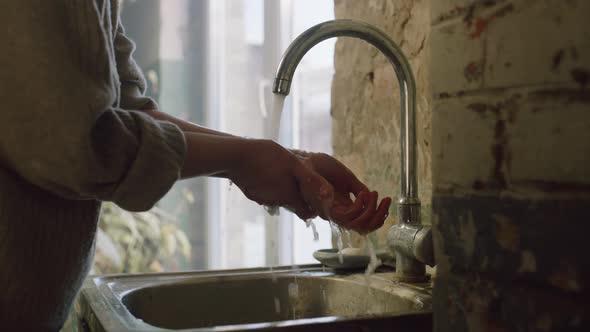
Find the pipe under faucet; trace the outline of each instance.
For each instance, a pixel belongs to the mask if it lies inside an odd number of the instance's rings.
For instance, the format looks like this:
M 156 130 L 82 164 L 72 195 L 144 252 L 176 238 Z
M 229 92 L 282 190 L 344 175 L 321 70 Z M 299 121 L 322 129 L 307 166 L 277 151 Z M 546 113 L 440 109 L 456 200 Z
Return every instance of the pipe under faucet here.
M 414 243 L 417 238 L 432 242 L 430 227 L 420 225 L 420 202 L 418 198 L 418 190 L 416 170 L 416 89 L 414 77 L 409 64 L 401 49 L 382 31 L 373 26 L 366 23 L 353 20 L 339 19 L 318 24 L 305 31 L 293 41 L 284 54 L 277 70 L 273 86 L 273 93 L 288 96 L 295 70 L 303 56 L 314 46 L 324 40 L 334 37 L 353 37 L 365 40 L 380 50 L 388 59 L 393 66 L 398 80 L 400 89 L 401 123 L 400 141 L 401 147 L 401 168 L 400 197 L 398 201 L 398 211 L 399 223 L 393 226 L 389 236 L 392 240 L 396 255 L 396 269 L 398 277 L 406 281 L 420 281 L 424 279 L 425 273 L 424 263 L 422 257 L 423 253 L 415 254 L 416 248 L 424 248 L 424 243 Z M 431 243 L 425 247 L 432 249 Z

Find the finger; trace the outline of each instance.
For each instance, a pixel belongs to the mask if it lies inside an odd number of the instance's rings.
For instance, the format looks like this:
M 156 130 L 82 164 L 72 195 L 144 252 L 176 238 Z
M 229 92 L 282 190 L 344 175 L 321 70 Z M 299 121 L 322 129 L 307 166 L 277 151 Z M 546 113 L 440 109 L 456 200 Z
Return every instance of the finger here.
M 364 191 L 368 192 L 369 190 L 367 186 L 363 183 L 351 172 L 350 182 L 348 188 L 348 190 L 354 194 L 355 196 Z
M 317 215 L 309 205 L 305 201 L 301 193 L 298 182 L 295 178 L 292 178 L 291 181 L 284 183 L 283 187 L 285 195 L 282 200 L 281 206 L 297 215 L 300 219 L 304 220 L 316 217 Z
M 318 153 L 316 154 L 311 154 L 313 162 L 310 160 L 313 167 L 317 172 L 328 179 L 332 183 L 339 188 L 345 191 L 352 192 L 355 196 L 362 191 L 369 191 L 368 187 L 360 181 L 348 167 L 330 155 L 323 153 Z
M 368 233 L 378 229 L 383 226 L 386 219 L 389 215 L 389 208 L 393 199 L 386 197 L 381 202 L 378 207 L 376 212 L 373 216 L 367 227 L 364 232 Z
M 368 195 L 368 200 L 365 206 L 363 213 L 359 217 L 352 221 L 343 225 L 346 227 L 357 231 L 362 230 L 367 227 L 367 225 L 371 220 L 375 212 L 377 205 L 377 200 L 378 196 L 377 192 L 370 192 Z
M 315 172 L 301 164 L 295 168 L 295 175 L 301 193 L 305 202 L 322 218 L 328 220 L 330 217 L 330 209 L 334 200 L 334 188 L 327 180 Z
M 300 219 L 304 220 L 311 219 L 317 217 L 317 213 L 302 199 L 297 199 L 296 201 L 291 204 L 294 206 L 290 206 L 286 208 L 296 214 Z
M 354 201 L 347 197 L 340 199 L 335 199 L 334 204 L 331 209 L 331 215 L 333 219 L 337 219 L 342 221 L 347 222 L 351 221 L 359 216 L 363 211 L 364 206 L 366 200 L 367 192 L 361 192 L 355 199 Z
M 363 191 L 357 195 L 354 202 L 349 205 L 345 205 L 340 202 L 335 202 L 331 210 L 331 215 L 332 219 L 337 220 L 342 223 L 346 223 L 350 222 L 360 216 L 363 210 L 366 200 L 368 193 Z
M 336 190 L 333 205 L 333 207 L 339 206 L 340 207 L 349 207 L 353 205 L 354 203 L 350 196 L 346 196 L 345 194 L 340 193 Z

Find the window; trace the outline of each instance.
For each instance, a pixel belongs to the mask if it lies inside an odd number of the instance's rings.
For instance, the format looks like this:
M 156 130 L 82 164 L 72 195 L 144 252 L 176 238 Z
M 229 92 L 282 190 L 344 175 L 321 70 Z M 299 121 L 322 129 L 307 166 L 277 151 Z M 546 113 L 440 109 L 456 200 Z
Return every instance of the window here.
M 162 110 L 184 119 L 237 135 L 252 137 L 268 137 L 270 127 L 267 115 L 270 111 L 271 83 L 280 57 L 290 42 L 303 31 L 313 25 L 333 18 L 333 2 L 329 0 L 148 0 L 138 1 L 124 0 L 122 18 L 128 34 L 137 44 L 136 59 L 147 75 L 149 86 L 148 93 L 157 100 Z M 320 241 L 314 241 L 312 232 L 301 220 L 283 209 L 279 216 L 270 216 L 260 206 L 248 200 L 226 180 L 201 178 L 178 182 L 153 211 L 143 214 L 129 214 L 111 206 L 105 207 L 96 259 L 103 260 L 98 270 L 107 272 L 127 261 L 127 270 L 133 272 L 170 270 L 235 268 L 313 263 L 312 252 L 317 249 L 331 247 L 331 232 L 327 221 L 316 221 Z M 300 64 L 283 112 L 280 141 L 284 146 L 331 153 L 330 85 L 333 73 L 333 50 L 335 40 L 328 40 L 311 50 Z M 128 225 L 134 220 L 149 234 L 129 243 L 119 243 L 140 231 Z M 143 257 L 134 265 L 129 263 L 130 252 Z M 117 250 L 120 257 L 111 265 L 105 263 Z

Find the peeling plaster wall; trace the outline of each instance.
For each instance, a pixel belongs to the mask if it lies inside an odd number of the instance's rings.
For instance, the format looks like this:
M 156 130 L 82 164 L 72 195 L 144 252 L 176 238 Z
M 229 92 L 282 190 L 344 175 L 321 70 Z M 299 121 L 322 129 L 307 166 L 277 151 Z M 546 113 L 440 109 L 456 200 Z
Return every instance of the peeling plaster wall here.
M 514 331 L 589 330 L 590 261 L 586 255 L 590 215 L 590 0 L 507 0 L 485 1 L 463 0 L 431 0 L 431 51 L 433 202 L 437 273 L 434 296 L 436 331 Z
M 335 74 L 332 89 L 333 140 L 335 155 L 353 170 L 365 182 L 384 196 L 390 196 L 396 201 L 399 196 L 400 166 L 400 104 L 398 82 L 392 67 L 386 58 L 376 49 L 364 41 L 348 38 L 339 38 L 336 44 L 335 59 Z M 355 19 L 367 22 L 383 30 L 398 44 L 409 59 L 416 79 L 417 90 L 417 123 L 419 196 L 426 212 L 425 220 L 429 220 L 429 213 L 431 202 L 431 129 L 430 96 L 428 74 L 429 4 L 429 0 L 373 0 L 367 1 L 345 0 L 335 0 L 335 18 Z M 394 205 L 385 226 L 379 230 L 378 234 L 383 245 L 387 231 L 397 217 Z

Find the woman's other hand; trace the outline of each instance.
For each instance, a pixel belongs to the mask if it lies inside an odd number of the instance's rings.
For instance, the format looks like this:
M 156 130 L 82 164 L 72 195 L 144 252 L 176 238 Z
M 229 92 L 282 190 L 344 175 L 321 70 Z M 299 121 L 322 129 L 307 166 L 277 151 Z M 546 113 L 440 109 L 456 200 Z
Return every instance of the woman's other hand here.
M 296 174 L 319 183 L 324 183 L 324 187 L 329 184 L 317 174 L 305 166 L 297 156 L 277 143 L 269 140 L 249 140 L 241 152 L 242 156 L 234 167 L 228 172 L 227 177 L 244 193 L 247 198 L 260 204 L 272 207 L 281 206 L 291 211 L 304 220 L 316 217 L 319 213 L 307 203 L 302 195 Z M 331 201 L 332 190 L 325 191 L 320 201 Z
M 346 228 L 354 230 L 360 233 L 368 233 L 381 227 L 388 215 L 388 211 L 392 200 L 388 197 L 382 199 L 377 207 L 378 193 L 370 191 L 347 167 L 331 156 L 323 153 L 311 153 L 300 151 L 293 151 L 308 169 L 311 169 L 324 180 L 323 182 L 306 179 L 304 175 L 298 174 L 302 194 L 310 205 L 318 210 L 321 217 L 332 221 Z M 315 192 L 333 191 L 331 203 L 321 201 Z M 325 204 L 329 204 L 329 209 L 325 209 Z M 321 186 L 332 186 L 327 189 Z M 350 197 L 354 194 L 354 200 Z
M 364 234 L 381 227 L 387 215 L 391 200 L 385 197 L 377 207 L 378 194 L 370 191 L 350 170 L 331 156 L 320 153 L 309 153 L 298 151 L 291 151 L 272 141 L 196 133 L 185 133 L 188 148 L 183 177 L 190 177 L 203 175 L 226 177 L 235 183 L 249 199 L 266 206 L 281 206 L 291 211 L 304 220 L 318 216 Z

